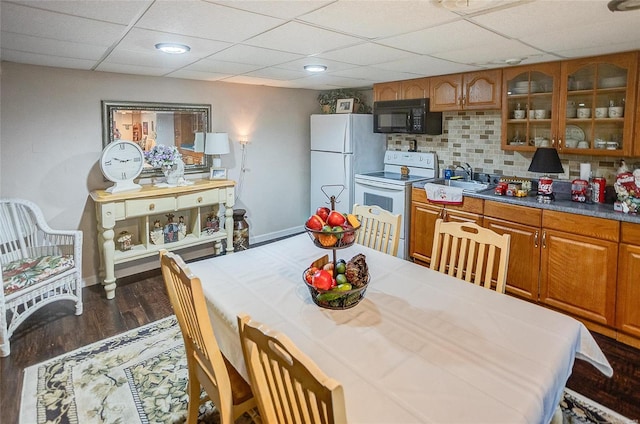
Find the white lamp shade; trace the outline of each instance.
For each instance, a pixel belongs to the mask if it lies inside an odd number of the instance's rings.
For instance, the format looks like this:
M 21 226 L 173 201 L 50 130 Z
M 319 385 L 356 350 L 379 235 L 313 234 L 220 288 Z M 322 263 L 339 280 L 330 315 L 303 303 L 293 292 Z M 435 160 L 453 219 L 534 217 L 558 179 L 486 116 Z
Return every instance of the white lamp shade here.
M 230 151 L 228 133 L 206 133 L 206 138 L 205 149 L 204 153 L 208 155 L 213 155 L 228 154 Z
M 205 150 L 205 133 L 201 132 L 196 132 L 194 136 L 194 151 L 200 153 L 204 152 Z

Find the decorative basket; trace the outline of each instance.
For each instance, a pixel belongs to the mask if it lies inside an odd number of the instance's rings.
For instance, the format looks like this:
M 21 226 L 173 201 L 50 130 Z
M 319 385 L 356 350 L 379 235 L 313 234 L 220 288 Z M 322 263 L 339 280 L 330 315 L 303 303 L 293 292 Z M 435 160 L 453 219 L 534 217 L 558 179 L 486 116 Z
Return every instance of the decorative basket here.
M 319 230 L 312 230 L 305 225 L 305 229 L 310 238 L 312 239 L 316 247 L 327 249 L 340 249 L 350 247 L 355 243 L 357 232 L 361 227 L 346 229 L 340 232 L 326 232 Z
M 303 272 L 302 277 L 303 281 L 309 290 L 312 299 L 317 306 L 328 309 L 339 310 L 349 309 L 355 306 L 363 299 L 370 280 L 370 275 L 367 276 L 367 282 L 364 286 L 345 291 L 324 290 L 320 290 L 314 287 L 306 281 L 305 276 L 308 269 Z

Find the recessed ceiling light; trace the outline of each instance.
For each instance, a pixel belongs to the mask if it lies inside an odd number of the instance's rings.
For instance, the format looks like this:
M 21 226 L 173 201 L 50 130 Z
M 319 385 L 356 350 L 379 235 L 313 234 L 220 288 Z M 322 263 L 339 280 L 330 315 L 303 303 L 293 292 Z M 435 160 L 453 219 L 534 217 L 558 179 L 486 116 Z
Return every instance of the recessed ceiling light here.
M 322 65 L 305 65 L 304 68 L 306 71 L 313 72 L 324 72 L 327 68 L 326 66 Z
M 186 45 L 181 44 L 169 43 L 160 43 L 155 45 L 155 48 L 163 52 L 171 54 L 182 54 L 190 51 L 190 47 Z

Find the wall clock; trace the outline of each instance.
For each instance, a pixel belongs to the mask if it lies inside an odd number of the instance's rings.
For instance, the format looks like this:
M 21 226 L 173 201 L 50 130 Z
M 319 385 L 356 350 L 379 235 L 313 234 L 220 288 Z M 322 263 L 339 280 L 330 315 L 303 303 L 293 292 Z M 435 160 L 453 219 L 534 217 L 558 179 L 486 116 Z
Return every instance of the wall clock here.
M 134 179 L 138 177 L 143 170 L 144 162 L 144 153 L 140 147 L 135 143 L 128 141 L 114 141 L 107 145 L 103 150 L 100 161 L 100 167 L 102 172 L 107 179 L 115 183 L 112 187 L 107 188 L 106 191 L 110 193 L 115 193 L 132 190 L 141 189 L 141 185 L 134 183 Z

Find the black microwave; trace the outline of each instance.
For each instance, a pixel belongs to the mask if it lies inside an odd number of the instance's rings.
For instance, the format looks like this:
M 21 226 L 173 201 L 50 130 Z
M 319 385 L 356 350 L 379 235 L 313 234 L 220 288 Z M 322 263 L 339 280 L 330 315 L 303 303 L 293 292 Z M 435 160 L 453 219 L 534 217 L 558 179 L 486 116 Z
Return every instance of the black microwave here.
M 442 112 L 429 112 L 429 99 L 412 99 L 408 100 L 382 101 L 374 102 L 373 111 L 373 118 L 374 132 L 379 133 L 398 133 L 419 134 L 438 135 L 442 134 Z

